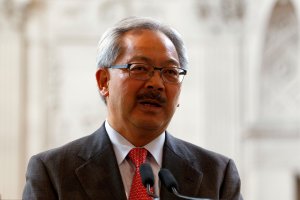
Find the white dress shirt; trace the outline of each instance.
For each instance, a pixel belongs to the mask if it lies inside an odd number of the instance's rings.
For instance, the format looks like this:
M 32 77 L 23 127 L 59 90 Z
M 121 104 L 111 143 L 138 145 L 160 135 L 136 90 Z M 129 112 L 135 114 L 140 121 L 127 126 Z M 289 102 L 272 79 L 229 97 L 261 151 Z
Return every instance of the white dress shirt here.
M 120 134 L 111 127 L 107 121 L 105 121 L 105 127 L 113 146 L 114 152 L 116 156 L 123 183 L 127 198 L 128 198 L 132 181 L 135 171 L 135 167 L 128 157 L 126 157 L 131 149 L 135 147 Z M 163 147 L 165 140 L 165 131 L 147 145 L 143 146 L 145 147 L 151 155 L 148 154 L 146 160 L 151 166 L 154 174 L 155 182 L 154 188 L 155 194 L 159 195 L 159 182 L 158 173 L 161 167 L 162 163 Z

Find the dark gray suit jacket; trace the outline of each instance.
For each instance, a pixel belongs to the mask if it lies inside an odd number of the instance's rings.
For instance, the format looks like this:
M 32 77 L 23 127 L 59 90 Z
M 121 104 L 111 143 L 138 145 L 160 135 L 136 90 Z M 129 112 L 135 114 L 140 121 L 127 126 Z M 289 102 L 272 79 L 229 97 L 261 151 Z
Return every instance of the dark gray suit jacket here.
M 26 182 L 23 194 L 23 200 L 32 200 L 36 199 L 43 200 L 61 199 L 68 200 L 85 200 L 89 199 L 100 200 L 127 200 L 118 166 L 111 142 L 103 125 L 96 132 L 90 135 L 72 142 L 59 148 L 47 151 L 34 156 L 30 160 L 27 171 L 26 178 Z M 224 199 L 233 200 L 242 199 L 240 192 L 240 179 L 237 170 L 233 161 L 223 156 L 203 149 L 194 145 L 175 138 L 167 133 L 163 151 L 163 160 L 162 167 L 169 169 L 177 180 L 179 187 L 179 192 L 185 195 L 218 199 Z M 170 193 L 162 186 L 160 193 L 160 200 L 168 200 L 179 199 Z

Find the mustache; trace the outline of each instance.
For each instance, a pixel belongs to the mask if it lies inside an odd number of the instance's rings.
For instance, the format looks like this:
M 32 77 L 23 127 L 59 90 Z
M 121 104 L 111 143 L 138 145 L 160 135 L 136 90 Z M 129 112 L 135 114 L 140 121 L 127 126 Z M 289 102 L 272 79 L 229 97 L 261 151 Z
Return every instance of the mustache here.
M 147 100 L 154 100 L 162 104 L 167 102 L 166 98 L 161 95 L 161 92 L 152 90 L 144 92 L 143 92 L 137 95 L 137 99 L 138 101 Z

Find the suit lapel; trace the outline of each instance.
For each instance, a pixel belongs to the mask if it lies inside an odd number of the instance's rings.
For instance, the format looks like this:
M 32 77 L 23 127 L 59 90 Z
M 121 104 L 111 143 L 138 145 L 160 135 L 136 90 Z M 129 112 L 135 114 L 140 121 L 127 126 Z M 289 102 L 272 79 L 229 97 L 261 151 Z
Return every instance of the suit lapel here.
M 166 133 L 166 139 L 163 152 L 164 151 L 162 167 L 170 170 L 173 175 L 177 181 L 178 185 L 178 192 L 184 195 L 192 196 L 196 196 L 199 191 L 203 175 L 203 173 L 193 167 L 193 161 L 188 158 L 181 153 L 185 151 L 185 149 L 180 148 L 180 142 L 170 135 Z M 162 185 L 160 195 L 161 199 L 179 199 L 172 194 Z
M 126 196 L 123 185 L 117 162 L 115 157 L 113 148 L 111 144 L 105 129 L 103 125 L 90 139 L 90 141 L 82 151 L 77 155 L 87 161 L 75 170 L 76 175 L 80 181 L 82 186 L 87 194 L 91 199 L 116 199 L 125 200 Z
M 126 200 L 126 196 L 124 188 L 112 145 L 106 132 L 103 124 L 101 128 L 88 138 L 88 142 L 84 144 L 85 146 L 78 155 L 85 162 L 77 168 L 75 172 L 79 180 L 87 195 L 92 199 L 111 199 Z M 185 151 L 180 146 L 180 141 L 168 134 L 166 134 L 166 139 L 164 147 L 163 160 L 162 167 L 170 170 L 178 182 L 179 189 L 179 193 L 191 196 L 195 196 L 199 191 L 203 175 L 200 171 L 193 168 L 193 162 L 181 153 Z M 179 199 L 169 192 L 162 185 L 160 195 L 160 200 L 171 199 Z

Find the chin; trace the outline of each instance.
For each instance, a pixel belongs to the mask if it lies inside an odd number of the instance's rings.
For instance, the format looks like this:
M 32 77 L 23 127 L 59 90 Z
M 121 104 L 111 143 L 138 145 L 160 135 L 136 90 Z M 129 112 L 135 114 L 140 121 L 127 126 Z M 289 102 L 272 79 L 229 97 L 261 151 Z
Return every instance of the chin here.
M 162 129 L 163 131 L 166 127 L 166 125 L 160 121 L 158 120 L 152 121 L 154 120 L 138 120 L 136 124 L 137 127 L 148 130 L 154 130 L 152 131 Z

